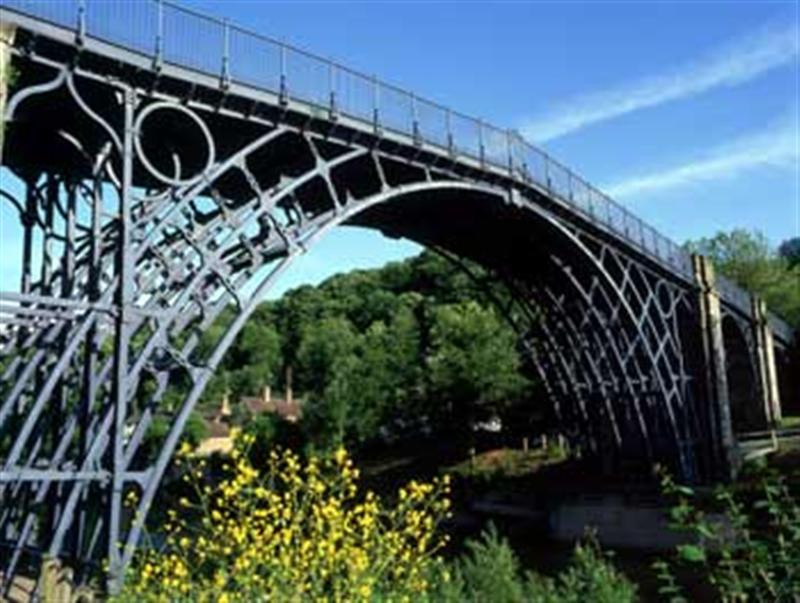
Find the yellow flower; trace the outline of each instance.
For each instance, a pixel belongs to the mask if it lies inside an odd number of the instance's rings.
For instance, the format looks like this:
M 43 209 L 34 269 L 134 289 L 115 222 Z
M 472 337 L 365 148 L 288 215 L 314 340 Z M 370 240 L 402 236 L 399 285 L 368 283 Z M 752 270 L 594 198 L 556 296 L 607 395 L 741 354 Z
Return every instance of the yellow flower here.
M 342 446 L 336 449 L 334 455 L 334 459 L 338 465 L 342 465 L 346 459 L 347 455 L 346 451 Z
M 365 599 L 369 598 L 372 592 L 372 589 L 369 584 L 364 584 L 360 586 L 358 591 L 359 595 Z
M 326 600 L 327 593 L 339 593 L 357 602 L 370 600 L 378 579 L 390 581 L 388 598 L 398 602 L 412 592 L 429 588 L 422 578 L 439 559 L 436 554 L 446 539 L 435 536 L 436 526 L 449 505 L 444 477 L 431 483 L 411 482 L 399 492 L 400 503 L 390 507 L 370 491 L 360 497 L 355 481 L 359 473 L 343 448 L 339 448 L 329 458 L 304 460 L 290 451 L 270 452 L 267 469 L 260 473 L 241 453 L 231 466 L 223 466 L 224 478 L 216 487 L 205 489 L 197 505 L 180 498 L 179 506 L 210 510 L 198 519 L 170 509 L 166 512 L 173 525 L 164 551 L 144 554 L 133 579 L 124 587 L 132 600 L 158 601 L 185 600 L 229 601 L 252 591 L 262 593 L 265 600 Z M 191 473 L 205 469 L 199 460 L 189 460 Z M 389 558 L 391 568 L 381 565 Z

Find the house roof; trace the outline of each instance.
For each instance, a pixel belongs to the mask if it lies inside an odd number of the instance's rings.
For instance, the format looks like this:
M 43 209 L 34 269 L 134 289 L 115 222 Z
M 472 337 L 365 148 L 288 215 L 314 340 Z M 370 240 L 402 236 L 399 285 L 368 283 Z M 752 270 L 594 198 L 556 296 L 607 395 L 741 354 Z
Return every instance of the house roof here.
M 258 397 L 242 397 L 241 402 L 251 414 L 274 413 L 285 419 L 297 419 L 302 415 L 301 402 L 297 400 L 288 401 L 280 398 L 274 398 L 268 402 Z
M 207 436 L 208 438 L 227 437 L 230 435 L 230 426 L 225 422 L 214 420 L 210 421 L 205 422 Z

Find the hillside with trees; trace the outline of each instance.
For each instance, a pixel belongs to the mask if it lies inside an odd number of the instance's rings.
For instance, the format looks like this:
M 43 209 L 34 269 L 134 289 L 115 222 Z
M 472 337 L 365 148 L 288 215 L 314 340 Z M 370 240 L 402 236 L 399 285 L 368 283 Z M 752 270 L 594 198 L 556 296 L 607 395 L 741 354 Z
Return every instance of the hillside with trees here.
M 303 418 L 300 426 L 304 440 L 324 448 L 342 444 L 352 446 L 443 425 L 465 432 L 470 422 L 502 414 L 516 405 L 530 403 L 538 388 L 517 347 L 517 336 L 474 278 L 483 276 L 479 268 L 470 266 L 471 276 L 445 258 L 427 251 L 415 257 L 374 270 L 359 270 L 337 275 L 316 286 L 302 286 L 273 301 L 263 303 L 244 328 L 204 396 L 199 411 L 206 415 L 216 409 L 227 392 L 236 417 L 238 404 L 244 397 L 256 395 L 266 386 L 277 392 L 291 385 L 295 396 L 303 400 Z M 212 329 L 223 329 L 225 318 Z

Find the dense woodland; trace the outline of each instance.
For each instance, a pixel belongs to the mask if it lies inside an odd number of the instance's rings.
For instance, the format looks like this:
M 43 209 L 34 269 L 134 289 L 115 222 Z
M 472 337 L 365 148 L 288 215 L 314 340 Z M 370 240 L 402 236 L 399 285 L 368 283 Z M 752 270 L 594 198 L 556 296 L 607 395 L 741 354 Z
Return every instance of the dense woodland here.
M 318 286 L 303 286 L 285 294 L 281 299 L 262 304 L 243 330 L 204 397 L 200 412 L 212 412 L 227 391 L 235 407 L 241 397 L 257 395 L 267 384 L 279 395 L 290 375 L 295 395 L 303 399 L 303 432 L 320 447 L 343 443 L 352 446 L 380 438 L 400 437 L 407 432 L 430 429 L 433 424 L 465 429 L 467 422 L 506 412 L 519 404 L 531 404 L 537 392 L 536 380 L 524 364 L 513 329 L 475 280 L 483 277 L 479 269 L 472 265 L 470 275 L 445 258 L 426 251 L 415 257 L 374 270 L 358 270 L 332 277 Z

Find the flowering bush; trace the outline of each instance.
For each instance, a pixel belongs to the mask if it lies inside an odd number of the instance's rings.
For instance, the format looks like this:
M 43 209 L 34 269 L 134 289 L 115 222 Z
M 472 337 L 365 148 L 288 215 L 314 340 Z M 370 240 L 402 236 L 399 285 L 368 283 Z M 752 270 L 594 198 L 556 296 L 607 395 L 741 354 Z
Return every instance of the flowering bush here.
M 409 601 L 427 597 L 431 576 L 448 576 L 437 553 L 447 538 L 436 534 L 436 525 L 448 512 L 448 478 L 428 483 L 411 482 L 399 491 L 396 503 L 391 506 L 369 491 L 360 496 L 356 483 L 358 472 L 343 448 L 326 458 L 310 457 L 306 462 L 290 451 L 270 452 L 264 472 L 257 471 L 248 459 L 247 448 L 253 444 L 253 436 L 239 436 L 222 480 L 214 485 L 205 482 L 204 461 L 188 458 L 186 479 L 193 485 L 196 497 L 179 499 L 179 509 L 169 511 L 165 544 L 159 549 L 146 549 L 139 553 L 118 601 L 288 601 L 305 600 L 360 601 L 374 600 Z

